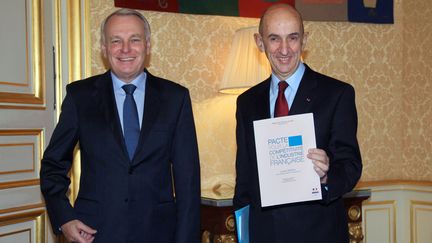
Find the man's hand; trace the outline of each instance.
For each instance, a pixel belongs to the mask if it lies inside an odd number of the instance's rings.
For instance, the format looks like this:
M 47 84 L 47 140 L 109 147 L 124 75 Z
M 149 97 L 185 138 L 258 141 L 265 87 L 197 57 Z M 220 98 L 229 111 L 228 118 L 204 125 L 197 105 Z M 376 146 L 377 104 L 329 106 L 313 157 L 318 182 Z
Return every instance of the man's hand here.
M 310 149 L 309 148 L 307 157 L 313 161 L 314 167 L 315 170 L 319 176 L 322 184 L 326 184 L 327 182 L 327 175 L 329 168 L 329 158 L 324 150 L 313 148 L 315 149 Z
M 78 220 L 72 220 L 62 225 L 61 228 L 62 232 L 68 241 L 72 242 L 81 243 L 90 243 L 95 239 L 94 235 L 97 231 L 91 228 L 80 221 Z

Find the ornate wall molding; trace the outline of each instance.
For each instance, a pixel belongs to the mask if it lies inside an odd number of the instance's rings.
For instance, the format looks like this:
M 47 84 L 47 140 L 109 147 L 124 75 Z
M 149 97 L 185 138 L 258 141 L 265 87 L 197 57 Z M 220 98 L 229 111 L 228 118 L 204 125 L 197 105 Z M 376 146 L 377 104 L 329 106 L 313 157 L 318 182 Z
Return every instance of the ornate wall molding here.
M 43 18 L 43 1 L 37 0 L 24 0 L 25 6 L 21 9 L 22 13 L 13 15 L 12 19 L 7 20 L 17 22 L 23 27 L 22 31 L 25 38 L 24 43 L 20 42 L 24 40 L 18 40 L 13 45 L 25 45 L 25 60 L 21 60 L 21 64 L 24 65 L 21 69 L 25 70 L 25 80 L 4 80 L 0 74 L 0 77 L 0 108 L 7 109 L 45 109 L 45 89 L 44 85 L 45 73 L 44 39 Z M 3 55 L 0 61 L 8 63 L 9 54 L 10 50 L 2 50 Z M 19 8 L 22 1 L 14 1 L 7 4 L 17 4 L 10 8 Z M 3 46 L 3 48 L 15 49 L 19 47 Z M 26 19 L 20 19 L 20 16 L 24 16 Z M 3 75 L 8 72 L 4 69 Z M 15 31 L 20 31 L 18 27 Z M 24 48 L 21 46 L 18 48 Z

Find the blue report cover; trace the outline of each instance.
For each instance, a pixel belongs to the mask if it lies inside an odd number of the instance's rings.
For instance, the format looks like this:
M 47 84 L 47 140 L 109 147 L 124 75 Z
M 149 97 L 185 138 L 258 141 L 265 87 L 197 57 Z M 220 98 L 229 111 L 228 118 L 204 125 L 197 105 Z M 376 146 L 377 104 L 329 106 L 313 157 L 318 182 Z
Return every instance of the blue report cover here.
M 238 243 L 249 243 L 249 213 L 250 205 L 248 205 L 244 207 L 235 211 L 236 225 L 237 231 Z

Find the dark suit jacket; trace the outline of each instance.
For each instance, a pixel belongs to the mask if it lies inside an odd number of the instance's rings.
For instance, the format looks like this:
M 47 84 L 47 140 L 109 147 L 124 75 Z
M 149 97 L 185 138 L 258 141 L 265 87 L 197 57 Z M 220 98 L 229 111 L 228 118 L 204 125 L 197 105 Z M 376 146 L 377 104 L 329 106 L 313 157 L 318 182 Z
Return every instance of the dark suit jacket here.
M 238 97 L 236 114 L 237 122 L 236 134 L 237 138 L 236 183 L 234 202 L 234 207 L 237 209 L 250 204 L 250 243 L 285 243 L 289 242 L 298 243 L 309 243 L 320 242 L 337 243 L 348 242 L 348 230 L 342 196 L 353 189 L 360 177 L 362 168 L 361 159 L 358 143 L 356 138 L 357 124 L 354 89 L 350 85 L 318 73 L 307 67 L 289 112 L 290 115 L 313 112 L 315 127 L 317 148 L 325 150 L 330 159 L 330 169 L 328 173 L 328 191 L 323 187 L 323 200 L 261 208 L 253 125 L 254 120 L 270 118 L 269 101 L 270 78 L 253 87 Z
M 132 161 L 128 158 L 114 96 L 110 72 L 72 83 L 67 86 L 67 94 L 63 102 L 61 116 L 43 157 L 40 176 L 41 180 L 41 188 L 54 231 L 59 234 L 58 227 L 71 220 L 78 219 L 97 230 L 95 242 L 158 242 L 163 243 L 182 242 L 187 243 L 200 241 L 200 173 L 198 151 L 190 97 L 187 89 L 175 83 L 153 76 L 146 70 L 147 76 L 142 127 L 138 145 Z M 81 168 L 80 189 L 73 208 L 66 195 L 70 182 L 68 175 L 72 162 L 74 148 L 78 141 L 81 152 Z

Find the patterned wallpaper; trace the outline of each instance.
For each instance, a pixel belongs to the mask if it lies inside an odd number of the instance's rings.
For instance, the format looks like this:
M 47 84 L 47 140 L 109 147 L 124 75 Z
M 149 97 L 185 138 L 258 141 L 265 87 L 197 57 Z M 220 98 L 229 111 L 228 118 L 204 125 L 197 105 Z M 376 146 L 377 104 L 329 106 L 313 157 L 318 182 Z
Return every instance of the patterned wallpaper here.
M 432 23 L 429 18 L 432 13 L 432 2 L 425 0 L 395 0 L 395 25 L 360 24 L 343 22 L 305 22 L 305 28 L 309 35 L 305 56 L 305 62 L 318 71 L 350 83 L 356 88 L 356 99 L 359 117 L 359 130 L 358 134 L 364 162 L 364 169 L 361 181 L 396 180 L 432 180 L 432 160 L 431 156 L 432 144 L 432 128 L 430 124 L 432 117 L 431 81 L 432 67 L 428 63 L 432 58 Z M 153 74 L 181 83 L 190 89 L 193 102 L 200 152 L 203 195 L 215 197 L 223 197 L 231 195 L 235 177 L 235 96 L 218 94 L 218 89 L 235 29 L 258 24 L 258 19 L 248 18 L 175 14 L 143 11 L 150 23 L 152 30 L 152 53 L 149 69 Z M 114 10 L 113 0 L 93 0 L 90 5 L 92 49 L 92 73 L 97 74 L 106 70 L 100 58 L 99 43 L 99 25 L 103 18 Z
M 402 138 L 399 145 L 403 150 L 401 158 L 399 161 L 401 169 L 400 176 L 405 179 L 411 179 L 432 180 L 432 96 L 432 22 L 430 18 L 432 11 L 432 2 L 428 0 L 418 0 L 412 1 L 404 0 L 402 6 L 405 11 L 402 18 L 403 24 L 402 36 L 403 36 L 402 53 L 403 67 L 401 89 L 403 92 L 401 106 L 402 113 L 400 116 L 400 123 L 399 128 L 402 132 Z

